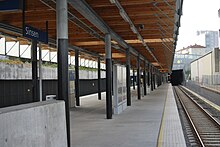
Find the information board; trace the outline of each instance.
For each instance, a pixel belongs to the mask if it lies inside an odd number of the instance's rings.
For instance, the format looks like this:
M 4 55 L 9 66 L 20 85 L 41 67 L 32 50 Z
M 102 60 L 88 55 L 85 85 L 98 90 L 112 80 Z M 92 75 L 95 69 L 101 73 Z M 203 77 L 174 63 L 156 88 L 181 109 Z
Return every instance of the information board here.
M 114 103 L 114 113 L 117 114 L 121 113 L 123 110 L 127 108 L 127 96 L 126 91 L 127 93 L 126 86 L 126 67 L 122 65 L 114 65 L 113 68 L 113 87 Z

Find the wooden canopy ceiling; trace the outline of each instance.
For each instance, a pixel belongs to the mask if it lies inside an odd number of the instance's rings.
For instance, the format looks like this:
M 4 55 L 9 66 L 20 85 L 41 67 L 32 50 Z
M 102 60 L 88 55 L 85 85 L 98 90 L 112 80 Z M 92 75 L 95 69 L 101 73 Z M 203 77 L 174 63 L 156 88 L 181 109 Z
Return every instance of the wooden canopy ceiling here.
M 173 54 L 175 50 L 175 44 L 174 46 L 175 39 L 174 35 L 176 22 L 175 15 L 177 15 L 176 6 L 176 0 L 119 0 L 117 1 L 121 6 L 138 32 L 140 34 L 152 53 L 156 57 L 157 61 L 152 56 L 137 36 L 132 29 L 130 25 L 123 17 L 120 13 L 121 10 L 114 4 L 116 0 L 84 0 L 88 5 L 98 16 L 101 19 L 117 34 L 126 42 L 151 63 L 156 66 L 159 70 L 167 72 L 170 68 L 172 66 Z M 69 44 L 77 46 L 97 54 L 104 55 L 105 51 L 103 37 L 104 39 L 104 33 L 97 27 L 93 23 L 89 21 L 81 14 L 69 4 L 68 6 L 69 16 L 68 26 L 69 34 Z M 46 29 L 45 21 L 48 21 L 48 26 L 49 38 L 56 40 L 56 0 L 26 0 L 25 23 L 42 30 Z M 0 19 L 2 23 L 22 28 L 22 11 L 14 11 L 10 12 L 0 12 Z M 114 54 L 113 58 L 121 62 L 126 63 L 125 50 L 119 43 L 112 39 L 112 43 L 113 43 L 121 49 L 111 48 Z M 131 55 L 131 62 L 133 66 L 136 66 L 136 57 Z

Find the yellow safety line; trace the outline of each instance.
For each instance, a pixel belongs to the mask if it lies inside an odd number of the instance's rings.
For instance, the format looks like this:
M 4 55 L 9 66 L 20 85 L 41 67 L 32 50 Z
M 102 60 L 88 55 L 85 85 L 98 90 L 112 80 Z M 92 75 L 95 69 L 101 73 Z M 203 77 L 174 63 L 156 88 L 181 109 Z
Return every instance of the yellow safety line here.
M 160 129 L 158 136 L 157 143 L 157 147 L 161 147 L 162 145 L 163 134 L 164 122 L 164 117 L 166 106 L 166 104 L 168 96 L 169 86 L 167 90 L 167 95 L 165 101 L 163 110 L 161 122 Z

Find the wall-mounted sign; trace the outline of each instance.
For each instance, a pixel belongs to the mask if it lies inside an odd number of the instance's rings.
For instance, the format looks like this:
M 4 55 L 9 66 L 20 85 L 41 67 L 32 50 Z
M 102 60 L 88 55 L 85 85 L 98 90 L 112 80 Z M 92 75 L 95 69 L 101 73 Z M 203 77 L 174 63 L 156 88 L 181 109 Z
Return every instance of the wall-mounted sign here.
M 23 36 L 31 39 L 46 43 L 47 45 L 48 41 L 48 37 L 47 33 L 32 27 L 27 25 L 25 25 L 23 29 L 24 29 L 23 32 Z
M 22 5 L 23 0 L 0 0 L 0 11 L 12 11 L 21 10 L 23 5 L 23 3 Z

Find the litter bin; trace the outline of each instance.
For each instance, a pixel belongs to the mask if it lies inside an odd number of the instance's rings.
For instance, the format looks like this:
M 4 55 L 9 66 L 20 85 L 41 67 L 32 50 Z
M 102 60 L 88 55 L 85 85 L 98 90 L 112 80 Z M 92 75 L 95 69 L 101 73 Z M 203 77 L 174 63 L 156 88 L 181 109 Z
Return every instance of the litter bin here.
M 55 100 L 56 99 L 56 95 L 46 95 L 46 101 L 51 100 Z

